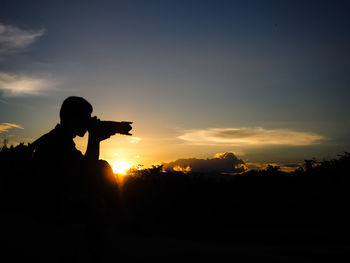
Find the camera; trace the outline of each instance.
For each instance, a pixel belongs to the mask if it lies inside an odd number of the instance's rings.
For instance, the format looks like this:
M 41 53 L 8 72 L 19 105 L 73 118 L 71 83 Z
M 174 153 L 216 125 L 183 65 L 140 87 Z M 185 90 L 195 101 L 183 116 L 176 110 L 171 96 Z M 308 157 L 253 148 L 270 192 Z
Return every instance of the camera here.
M 94 117 L 90 119 L 90 125 L 89 132 L 93 132 L 95 134 L 102 140 L 106 139 L 113 135 L 117 133 L 124 135 L 131 135 L 133 134 L 129 133 L 132 129 L 131 125 L 132 123 L 133 122 L 121 121 L 123 122 L 109 121 L 102 121 L 98 119 L 96 118 L 98 117 Z
M 100 121 L 98 124 L 98 128 L 100 132 L 105 134 L 106 136 L 110 136 L 115 134 L 117 133 L 125 135 L 133 135 L 128 132 L 133 128 L 129 125 L 133 123 L 124 121 L 120 122 L 112 121 Z

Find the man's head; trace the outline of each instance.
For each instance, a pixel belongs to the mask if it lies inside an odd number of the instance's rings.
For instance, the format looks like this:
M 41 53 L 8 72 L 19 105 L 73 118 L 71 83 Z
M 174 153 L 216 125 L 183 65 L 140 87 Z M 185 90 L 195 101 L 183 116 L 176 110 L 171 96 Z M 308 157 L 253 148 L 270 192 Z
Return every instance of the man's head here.
M 77 97 L 73 96 L 65 99 L 61 107 L 60 114 L 61 125 L 70 131 L 75 136 L 77 135 L 83 137 L 86 132 L 89 126 L 91 115 L 93 108 L 91 104 L 82 97 Z

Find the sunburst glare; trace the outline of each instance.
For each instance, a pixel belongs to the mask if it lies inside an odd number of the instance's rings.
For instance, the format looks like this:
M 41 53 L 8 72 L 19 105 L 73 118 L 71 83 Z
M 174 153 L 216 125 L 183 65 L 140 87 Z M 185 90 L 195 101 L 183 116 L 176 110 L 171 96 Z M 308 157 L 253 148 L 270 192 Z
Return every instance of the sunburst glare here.
M 128 171 L 129 170 L 134 166 L 132 162 L 130 161 L 125 160 L 123 159 L 119 159 L 121 160 L 116 160 L 112 165 L 113 172 L 116 174 L 121 175 L 126 175 Z

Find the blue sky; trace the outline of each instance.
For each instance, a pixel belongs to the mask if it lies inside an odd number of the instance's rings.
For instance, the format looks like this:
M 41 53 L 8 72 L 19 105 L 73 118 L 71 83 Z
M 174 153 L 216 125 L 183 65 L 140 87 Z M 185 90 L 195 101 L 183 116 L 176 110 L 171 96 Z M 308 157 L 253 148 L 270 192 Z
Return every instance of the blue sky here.
M 185 157 L 210 157 L 219 152 L 232 151 L 245 160 L 255 162 L 294 162 L 314 157 L 331 157 L 350 149 L 349 97 L 350 22 L 348 16 L 349 4 L 345 1 L 0 1 L 0 112 L 1 134 L 13 142 L 32 141 L 51 129 L 58 121 L 58 112 L 63 99 L 71 95 L 82 96 L 93 104 L 95 114 L 102 119 L 134 121 L 134 140 L 120 136 L 102 143 L 102 157 L 111 160 L 119 155 L 131 160 L 138 155 L 141 163 L 148 164 Z M 77 145 L 83 150 L 86 140 L 77 139 Z M 19 125 L 23 128 L 9 127 L 6 123 Z

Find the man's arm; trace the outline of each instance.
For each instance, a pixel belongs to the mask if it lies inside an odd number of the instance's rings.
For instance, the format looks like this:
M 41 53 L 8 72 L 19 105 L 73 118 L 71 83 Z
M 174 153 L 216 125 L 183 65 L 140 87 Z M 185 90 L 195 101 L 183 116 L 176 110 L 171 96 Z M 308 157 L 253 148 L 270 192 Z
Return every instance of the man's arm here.
M 89 135 L 87 149 L 85 154 L 85 158 L 90 161 L 97 161 L 99 160 L 100 144 L 100 140 L 93 134 L 89 132 Z
M 108 131 L 107 127 L 107 132 L 103 130 L 101 130 L 101 122 L 97 117 L 92 117 L 90 125 L 88 129 L 89 135 L 87 150 L 85 154 L 85 158 L 92 161 L 97 160 L 95 161 L 99 160 L 99 155 L 100 141 L 107 139 L 112 135 L 113 135 L 118 132 L 118 133 L 126 135 L 131 135 L 129 132 L 132 128 L 130 124 L 132 124 L 132 122 L 102 122 L 104 124 L 109 123 L 118 124 L 118 126 L 113 128 L 116 130 Z M 104 127 L 103 125 L 102 128 Z
M 100 145 L 101 138 L 100 140 L 99 132 L 98 128 L 100 120 L 96 117 L 92 117 L 90 125 L 88 129 L 89 134 L 88 141 L 87 149 L 85 154 L 85 158 L 89 161 L 98 161 L 99 159 Z

